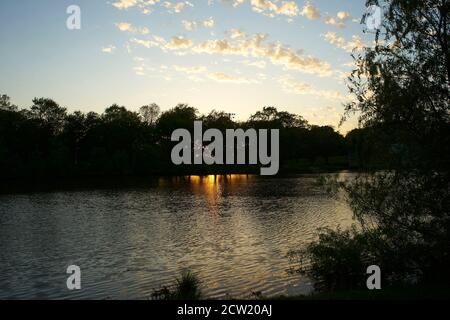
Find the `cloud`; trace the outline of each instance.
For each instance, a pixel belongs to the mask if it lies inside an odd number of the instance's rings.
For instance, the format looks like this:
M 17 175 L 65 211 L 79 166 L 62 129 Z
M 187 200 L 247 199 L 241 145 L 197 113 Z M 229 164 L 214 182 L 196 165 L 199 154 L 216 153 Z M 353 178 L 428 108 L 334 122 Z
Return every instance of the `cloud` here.
M 337 13 L 338 20 L 339 19 L 345 21 L 349 19 L 350 17 L 349 13 L 344 11 L 341 11 Z
M 348 52 L 351 52 L 355 50 L 361 50 L 366 46 L 362 40 L 360 36 L 353 35 L 351 41 L 347 41 L 342 37 L 338 36 L 335 32 L 328 32 L 323 35 L 323 36 L 327 42 L 328 42 Z
M 207 68 L 203 66 L 198 66 L 190 67 L 175 65 L 173 67 L 175 71 L 176 71 L 184 73 L 191 75 L 192 74 L 201 74 L 207 72 Z
M 133 68 L 133 72 L 134 71 L 136 75 L 141 76 L 147 75 L 146 74 L 146 70 L 144 66 L 142 65 L 138 65 L 140 66 L 136 66 Z
M 227 74 L 223 72 L 211 72 L 204 66 L 186 66 L 174 65 L 173 68 L 175 71 L 186 74 L 190 80 L 197 81 L 213 80 L 218 82 L 235 83 L 242 84 L 257 83 L 257 81 L 243 77 L 231 75 Z
M 229 41 L 228 39 L 216 40 L 208 40 L 193 46 L 192 50 L 197 53 L 216 54 L 229 55 L 252 56 L 256 58 L 268 59 L 275 65 L 281 65 L 287 69 L 300 71 L 308 73 L 316 73 L 322 75 L 327 75 L 331 74 L 331 66 L 326 62 L 314 57 L 306 55 L 298 51 L 292 49 L 277 42 L 271 43 L 266 43 L 267 35 L 263 34 L 256 34 L 250 37 L 236 41 Z
M 188 31 L 192 31 L 196 30 L 199 26 L 203 26 L 205 28 L 213 28 L 215 24 L 215 22 L 213 18 L 211 17 L 203 21 L 193 21 L 183 20 L 182 23 L 184 29 Z
M 310 20 L 316 20 L 320 18 L 321 16 L 319 9 L 313 6 L 312 4 L 308 3 L 303 8 L 300 14 Z
M 232 7 L 237 7 L 243 4 L 246 0 L 234 0 L 232 5 L 234 6 Z
M 131 7 L 135 6 L 138 4 L 138 0 L 120 0 L 118 1 L 113 3 L 112 5 L 117 8 L 120 9 L 127 9 Z
M 116 50 L 116 47 L 113 45 L 109 45 L 111 46 L 104 47 L 100 50 L 104 53 L 111 54 Z
M 253 11 L 264 14 L 268 16 L 273 17 L 276 15 L 284 15 L 290 17 L 297 16 L 299 13 L 299 9 L 295 1 L 283 1 L 280 6 L 276 2 L 278 1 L 262 0 L 251 0 L 251 4 Z M 237 6 L 243 3 L 243 1 L 235 1 L 233 6 Z
M 345 27 L 345 23 L 333 17 L 327 17 L 325 20 L 325 24 L 334 26 L 340 29 L 346 28 Z
M 213 28 L 215 24 L 215 22 L 213 18 L 211 17 L 207 19 L 202 23 L 205 28 Z
M 245 60 L 241 62 L 245 65 L 254 67 L 262 69 L 266 68 L 266 62 L 262 60 L 254 61 Z
M 196 44 L 190 39 L 183 37 L 174 37 L 168 42 L 161 37 L 153 36 L 153 40 L 147 40 L 131 39 L 131 42 L 144 46 L 148 48 L 156 46 L 164 50 L 169 50 L 176 51 L 176 54 L 182 55 L 187 53 L 202 54 L 209 54 L 232 55 L 262 59 L 268 59 L 273 65 L 278 65 L 290 70 L 294 70 L 307 73 L 318 74 L 321 76 L 328 76 L 332 75 L 331 65 L 327 62 L 306 54 L 299 50 L 295 51 L 289 47 L 277 42 L 266 43 L 268 35 L 264 34 L 256 34 L 252 36 L 243 36 L 237 39 L 217 39 L 207 40 Z
M 165 48 L 172 50 L 188 49 L 188 48 L 192 47 L 193 43 L 192 40 L 180 36 L 176 36 L 171 38 L 170 42 L 165 45 Z
M 243 77 L 234 76 L 226 74 L 222 72 L 213 72 L 208 75 L 209 79 L 220 82 L 235 83 L 240 84 L 247 83 L 245 84 L 251 83 L 255 83 L 258 81 L 253 80 Z
M 246 34 L 246 33 L 238 29 L 231 29 L 228 33 L 231 39 L 240 39 L 245 38 Z
M 337 13 L 336 17 L 333 17 L 329 16 L 325 18 L 325 24 L 334 26 L 341 29 L 346 27 L 345 23 L 350 17 L 349 13 L 348 13 L 344 11 L 341 11 Z
M 140 33 L 144 35 L 149 33 L 149 29 L 145 27 L 135 27 L 131 24 L 126 22 L 119 22 L 121 23 L 116 23 L 116 27 L 121 31 L 123 31 L 133 33 Z
M 153 40 L 149 39 L 142 39 L 134 38 L 130 39 L 130 42 L 139 45 L 143 46 L 147 48 L 157 47 L 165 51 L 169 50 L 174 51 L 187 49 L 193 46 L 192 40 L 186 38 L 181 36 L 176 36 L 171 38 L 170 41 L 167 41 L 161 37 L 154 35 L 152 35 Z M 178 52 L 179 56 L 183 54 L 182 52 Z
M 156 41 L 148 40 L 139 39 L 135 38 L 133 38 L 129 40 L 131 41 L 129 42 L 134 43 L 143 46 L 147 48 L 156 47 L 160 46 L 160 43 Z
M 344 97 L 340 92 L 336 91 L 328 90 L 324 90 L 315 88 L 309 84 L 304 82 L 296 82 L 291 78 L 287 77 L 283 77 L 278 80 L 284 90 L 291 93 L 302 95 L 310 95 L 324 98 L 332 100 L 342 100 Z
M 188 1 L 180 2 L 176 3 L 168 2 L 170 1 L 166 1 L 161 5 L 164 7 L 170 11 L 168 12 L 173 12 L 178 13 L 182 12 L 187 6 L 193 7 L 194 5 Z
M 182 22 L 183 28 L 189 31 L 192 31 L 198 28 L 196 27 L 198 26 L 196 21 L 191 21 L 183 20 Z
M 278 8 L 277 13 L 283 15 L 289 16 L 290 17 L 297 16 L 299 13 L 299 9 L 297 5 L 294 1 L 290 1 L 288 2 L 283 2 L 283 4 Z
M 141 9 L 143 14 L 148 14 L 152 11 L 151 7 L 160 2 L 160 0 L 118 0 L 112 3 L 112 5 L 116 8 L 120 10 L 126 10 L 133 7 L 137 7 Z

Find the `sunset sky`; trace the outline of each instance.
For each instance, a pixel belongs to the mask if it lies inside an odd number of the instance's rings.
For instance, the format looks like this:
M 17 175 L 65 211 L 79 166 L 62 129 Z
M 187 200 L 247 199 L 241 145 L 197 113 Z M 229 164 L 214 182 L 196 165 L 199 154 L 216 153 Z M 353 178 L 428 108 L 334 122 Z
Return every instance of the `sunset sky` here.
M 136 110 L 142 105 L 155 102 L 165 111 L 179 103 L 187 103 L 206 113 L 213 109 L 236 113 L 236 120 L 242 120 L 264 106 L 273 105 L 279 109 L 302 115 L 313 124 L 337 126 L 343 110 L 342 104 L 350 98 L 343 80 L 352 68 L 351 51 L 372 42 L 373 35 L 364 34 L 360 21 L 365 9 L 365 0 L 316 0 L 312 1 L 252 0 L 192 0 L 188 1 L 128 0 L 20 0 L 1 0 L 0 5 L 0 38 L 1 48 L 0 71 L 0 93 L 8 94 L 14 103 L 23 107 L 30 106 L 33 97 L 51 97 L 70 111 L 76 110 L 101 112 L 113 103 L 127 106 L 131 110 Z M 65 26 L 68 15 L 65 11 L 69 5 L 78 5 L 81 9 L 81 30 L 70 30 Z M 339 130 L 344 132 L 356 125 L 353 119 Z

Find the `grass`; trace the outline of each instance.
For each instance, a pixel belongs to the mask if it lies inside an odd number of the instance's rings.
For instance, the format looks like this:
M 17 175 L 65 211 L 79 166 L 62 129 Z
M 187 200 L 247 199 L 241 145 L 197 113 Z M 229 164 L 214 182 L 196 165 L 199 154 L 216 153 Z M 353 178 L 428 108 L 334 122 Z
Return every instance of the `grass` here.
M 200 288 L 200 281 L 197 276 L 192 273 L 188 271 L 182 273 L 180 277 L 176 279 L 172 290 L 167 287 L 164 287 L 159 290 L 155 290 L 152 295 L 152 299 L 157 300 L 199 300 L 202 296 Z

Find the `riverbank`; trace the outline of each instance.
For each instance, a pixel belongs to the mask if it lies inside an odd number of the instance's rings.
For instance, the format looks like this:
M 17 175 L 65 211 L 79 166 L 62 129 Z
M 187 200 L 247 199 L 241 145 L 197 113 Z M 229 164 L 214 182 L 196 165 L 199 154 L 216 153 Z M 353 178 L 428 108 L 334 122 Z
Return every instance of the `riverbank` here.
M 161 180 L 169 181 L 191 177 L 216 177 L 259 176 L 257 173 L 250 171 L 249 172 L 209 173 L 190 173 L 174 175 L 122 176 L 103 176 L 95 175 L 91 176 L 51 178 L 43 179 L 44 178 L 12 179 L 0 179 L 0 194 L 32 193 L 37 192 L 70 191 L 92 189 L 116 189 L 137 188 L 156 187 Z M 275 176 L 262 176 L 261 178 L 268 179 L 287 178 L 313 174 L 334 174 L 342 172 L 356 172 L 337 167 L 312 167 L 308 170 L 286 171 Z

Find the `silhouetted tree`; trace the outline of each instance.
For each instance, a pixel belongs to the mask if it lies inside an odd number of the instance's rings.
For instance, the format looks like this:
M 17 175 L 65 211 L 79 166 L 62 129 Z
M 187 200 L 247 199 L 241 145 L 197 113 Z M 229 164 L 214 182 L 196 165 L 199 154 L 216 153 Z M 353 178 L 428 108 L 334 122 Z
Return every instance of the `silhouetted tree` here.
M 222 130 L 230 129 L 234 128 L 236 125 L 232 118 L 231 114 L 221 111 L 212 110 L 208 115 L 201 117 L 201 119 L 203 123 L 206 128 L 214 128 L 224 131 Z
M 186 104 L 179 104 L 174 108 L 169 110 L 161 114 L 160 118 L 158 120 L 157 125 L 157 129 L 160 134 L 162 138 L 169 140 L 171 135 L 173 131 L 179 128 L 184 128 L 192 130 L 194 121 L 198 119 L 198 111 L 197 109 Z
M 306 128 L 308 125 L 307 121 L 300 116 L 286 112 L 280 112 L 274 107 L 264 107 L 262 111 L 257 111 L 254 115 L 250 115 L 249 124 L 256 126 L 274 128 L 288 128 L 292 127 L 301 128 Z
M 337 284 L 348 289 L 347 283 L 356 283 L 363 288 L 364 265 L 376 264 L 381 267 L 385 286 L 398 282 L 404 283 L 411 280 L 442 285 L 450 283 L 450 197 L 449 162 L 450 124 L 449 120 L 450 89 L 449 36 L 450 24 L 450 4 L 448 0 L 419 0 L 413 1 L 387 0 L 383 1 L 367 1 L 367 5 L 374 4 L 384 5 L 385 13 L 381 27 L 375 37 L 375 46 L 367 48 L 359 55 L 355 57 L 357 68 L 349 79 L 349 89 L 357 98 L 347 106 L 347 112 L 360 112 L 360 124 L 371 130 L 365 133 L 378 131 L 377 137 L 386 142 L 388 156 L 387 171 L 359 175 L 355 180 L 344 182 L 334 181 L 335 190 L 343 190 L 361 228 L 352 232 L 325 232 L 318 242 L 311 244 L 305 255 L 312 260 L 313 269 L 310 274 L 317 279 L 330 279 L 327 285 L 333 288 Z M 356 277 L 357 281 L 347 281 Z
M 33 104 L 30 109 L 31 116 L 37 119 L 45 126 L 52 130 L 56 133 L 61 131 L 63 127 L 64 122 L 66 115 L 66 108 L 61 107 L 54 101 L 50 99 L 46 98 L 33 98 Z
M 157 104 L 153 103 L 152 104 L 143 106 L 140 108 L 139 112 L 144 122 L 148 124 L 149 125 L 153 125 L 156 121 L 160 113 L 160 108 Z
M 18 108 L 10 102 L 10 97 L 4 94 L 2 95 L 0 95 L 0 110 L 11 111 L 16 111 Z

